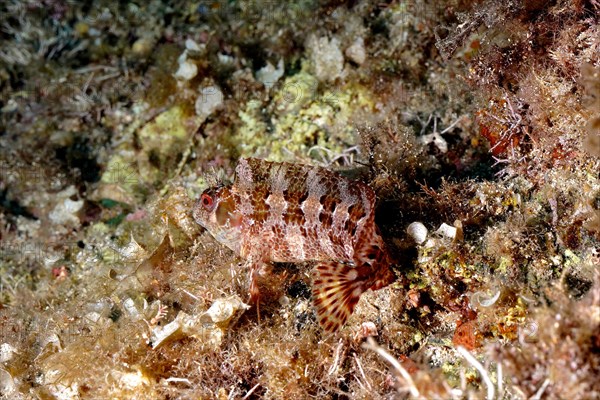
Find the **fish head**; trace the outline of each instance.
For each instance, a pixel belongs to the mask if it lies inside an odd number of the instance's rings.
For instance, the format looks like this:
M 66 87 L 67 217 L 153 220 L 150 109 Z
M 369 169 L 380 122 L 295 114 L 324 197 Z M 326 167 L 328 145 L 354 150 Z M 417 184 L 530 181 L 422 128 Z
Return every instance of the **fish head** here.
M 196 222 L 207 230 L 218 241 L 233 250 L 239 252 L 241 236 L 242 236 L 242 216 L 237 207 L 239 202 L 229 186 L 216 186 L 207 189 L 203 192 L 194 205 L 193 216 Z

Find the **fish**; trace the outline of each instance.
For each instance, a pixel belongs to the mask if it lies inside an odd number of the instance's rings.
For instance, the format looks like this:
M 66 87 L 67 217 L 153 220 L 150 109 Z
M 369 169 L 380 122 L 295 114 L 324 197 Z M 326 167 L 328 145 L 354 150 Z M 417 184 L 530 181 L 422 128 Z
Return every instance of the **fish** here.
M 242 158 L 238 162 L 233 183 L 216 185 L 205 190 L 194 204 L 193 213 L 194 220 L 203 227 L 219 242 L 233 251 L 250 265 L 250 281 L 249 290 L 251 299 L 258 298 L 257 273 L 262 266 L 274 263 L 315 262 L 311 272 L 313 305 L 320 325 L 326 332 L 334 332 L 344 325 L 354 310 L 362 293 L 369 289 L 378 290 L 392 283 L 396 278 L 391 266 L 391 258 L 375 221 L 376 195 L 367 184 L 346 178 L 338 173 L 322 167 L 288 162 L 272 162 L 254 158 Z

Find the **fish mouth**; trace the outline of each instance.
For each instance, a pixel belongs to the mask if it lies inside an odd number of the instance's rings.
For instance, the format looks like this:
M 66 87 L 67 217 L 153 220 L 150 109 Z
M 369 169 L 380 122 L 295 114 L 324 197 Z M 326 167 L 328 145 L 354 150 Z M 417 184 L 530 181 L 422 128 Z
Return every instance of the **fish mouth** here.
M 196 202 L 192 215 L 195 222 L 201 226 L 205 229 L 208 229 L 205 222 L 204 218 L 202 218 L 202 214 L 201 210 L 198 209 L 199 206 L 201 206 L 199 202 Z

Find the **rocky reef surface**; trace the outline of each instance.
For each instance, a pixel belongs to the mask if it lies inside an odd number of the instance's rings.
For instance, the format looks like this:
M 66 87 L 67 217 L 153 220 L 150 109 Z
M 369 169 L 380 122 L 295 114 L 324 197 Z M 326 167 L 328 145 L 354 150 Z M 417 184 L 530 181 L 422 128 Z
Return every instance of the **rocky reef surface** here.
M 7 0 L 0 7 L 0 398 L 14 399 L 365 398 L 600 399 L 600 2 L 596 1 L 315 1 L 226 1 L 68 2 L 49 0 Z M 240 156 L 321 165 L 368 184 L 378 193 L 377 224 L 393 255 L 396 282 L 380 291 L 365 293 L 344 329 L 327 335 L 318 326 L 310 301 L 310 264 L 276 264 L 260 278 L 260 315 L 248 299 L 248 266 L 193 221 L 190 208 L 200 193 L 215 182 L 230 179 Z

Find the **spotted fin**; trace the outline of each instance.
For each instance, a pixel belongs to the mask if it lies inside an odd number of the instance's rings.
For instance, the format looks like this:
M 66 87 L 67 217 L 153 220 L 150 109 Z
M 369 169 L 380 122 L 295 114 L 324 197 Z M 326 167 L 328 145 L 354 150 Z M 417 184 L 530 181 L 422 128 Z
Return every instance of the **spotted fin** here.
M 333 332 L 340 328 L 347 320 L 352 313 L 362 293 L 366 290 L 364 276 L 359 272 L 359 268 L 355 268 L 345 264 L 337 262 L 328 262 L 317 265 L 313 270 L 313 286 L 312 293 L 314 306 L 317 312 L 318 321 L 325 331 L 329 332 Z

